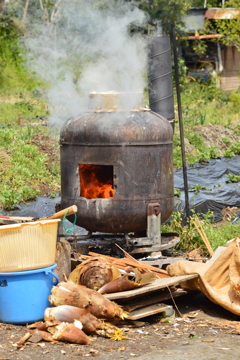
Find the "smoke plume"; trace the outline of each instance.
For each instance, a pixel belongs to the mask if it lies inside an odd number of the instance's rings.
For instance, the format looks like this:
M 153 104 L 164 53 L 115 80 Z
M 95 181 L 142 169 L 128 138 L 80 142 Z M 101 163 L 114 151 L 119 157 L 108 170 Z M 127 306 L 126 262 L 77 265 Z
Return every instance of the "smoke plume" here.
M 47 89 L 47 98 L 49 105 L 51 123 L 60 125 L 69 117 L 78 115 L 87 111 L 89 104 L 89 92 L 129 92 L 127 103 L 125 107 L 130 109 L 137 105 L 135 93 L 142 93 L 145 85 L 144 79 L 147 57 L 144 37 L 135 31 L 128 31 L 133 24 L 137 27 L 144 26 L 146 19 L 144 13 L 137 8 L 133 3 L 120 0 L 56 0 L 49 21 L 36 22 L 32 24 L 25 42 L 28 52 L 28 63 L 31 69 L 48 84 Z

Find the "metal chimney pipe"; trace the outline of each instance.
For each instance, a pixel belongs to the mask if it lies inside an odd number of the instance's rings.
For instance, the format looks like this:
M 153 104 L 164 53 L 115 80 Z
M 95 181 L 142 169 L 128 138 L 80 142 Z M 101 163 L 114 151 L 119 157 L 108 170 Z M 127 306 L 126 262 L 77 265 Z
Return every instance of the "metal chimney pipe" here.
M 149 99 L 150 109 L 155 112 L 163 116 L 171 122 L 173 127 L 174 117 L 174 104 L 173 93 L 172 70 L 171 56 L 170 37 L 168 36 L 157 36 L 152 39 L 149 44 L 148 71 Z

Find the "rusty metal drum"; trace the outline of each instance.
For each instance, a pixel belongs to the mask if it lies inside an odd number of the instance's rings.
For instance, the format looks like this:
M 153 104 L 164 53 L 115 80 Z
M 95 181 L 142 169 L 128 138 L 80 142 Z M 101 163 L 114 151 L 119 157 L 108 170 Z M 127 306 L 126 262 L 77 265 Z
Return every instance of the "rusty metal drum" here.
M 173 131 L 169 121 L 160 115 L 149 110 L 134 110 L 129 112 L 123 111 L 93 111 L 67 121 L 61 129 L 60 138 L 61 184 L 61 207 L 65 208 L 74 204 L 78 206 L 77 219 L 77 225 L 93 232 L 116 233 L 139 232 L 147 228 L 147 207 L 149 203 L 159 203 L 161 211 L 161 222 L 166 221 L 172 213 L 174 206 L 173 166 L 172 157 Z

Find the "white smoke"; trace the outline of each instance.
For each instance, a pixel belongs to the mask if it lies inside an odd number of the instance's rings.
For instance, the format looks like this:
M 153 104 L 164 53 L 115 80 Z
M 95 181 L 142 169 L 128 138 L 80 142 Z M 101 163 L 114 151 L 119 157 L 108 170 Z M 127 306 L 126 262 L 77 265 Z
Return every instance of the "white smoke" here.
M 144 74 L 146 67 L 147 55 L 144 37 L 138 33 L 130 34 L 129 29 L 132 24 L 136 26 L 143 26 L 147 22 L 144 13 L 131 3 L 123 0 L 62 0 L 61 2 L 56 0 L 51 22 L 47 25 L 46 23 L 31 25 L 31 30 L 25 40 L 28 51 L 28 64 L 41 78 L 49 84 L 47 92 L 51 122 L 60 125 L 68 118 L 87 111 L 89 104 L 89 92 L 106 92 L 115 91 L 132 93 L 142 93 L 145 85 Z M 124 105 L 130 109 L 137 105 L 138 96 L 128 96 L 128 104 Z

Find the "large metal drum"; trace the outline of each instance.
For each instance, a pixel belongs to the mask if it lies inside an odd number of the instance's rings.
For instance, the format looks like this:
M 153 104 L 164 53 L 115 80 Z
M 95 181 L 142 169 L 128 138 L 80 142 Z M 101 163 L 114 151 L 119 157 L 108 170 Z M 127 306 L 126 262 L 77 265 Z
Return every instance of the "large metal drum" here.
M 75 203 L 78 207 L 77 218 L 77 225 L 94 232 L 117 233 L 138 232 L 147 229 L 147 207 L 149 203 L 159 203 L 161 210 L 161 222 L 166 221 L 172 213 L 174 205 L 173 169 L 172 158 L 173 130 L 167 119 L 149 110 L 141 110 L 139 111 L 96 111 L 68 120 L 63 127 L 60 135 L 61 155 L 61 207 L 65 208 Z

